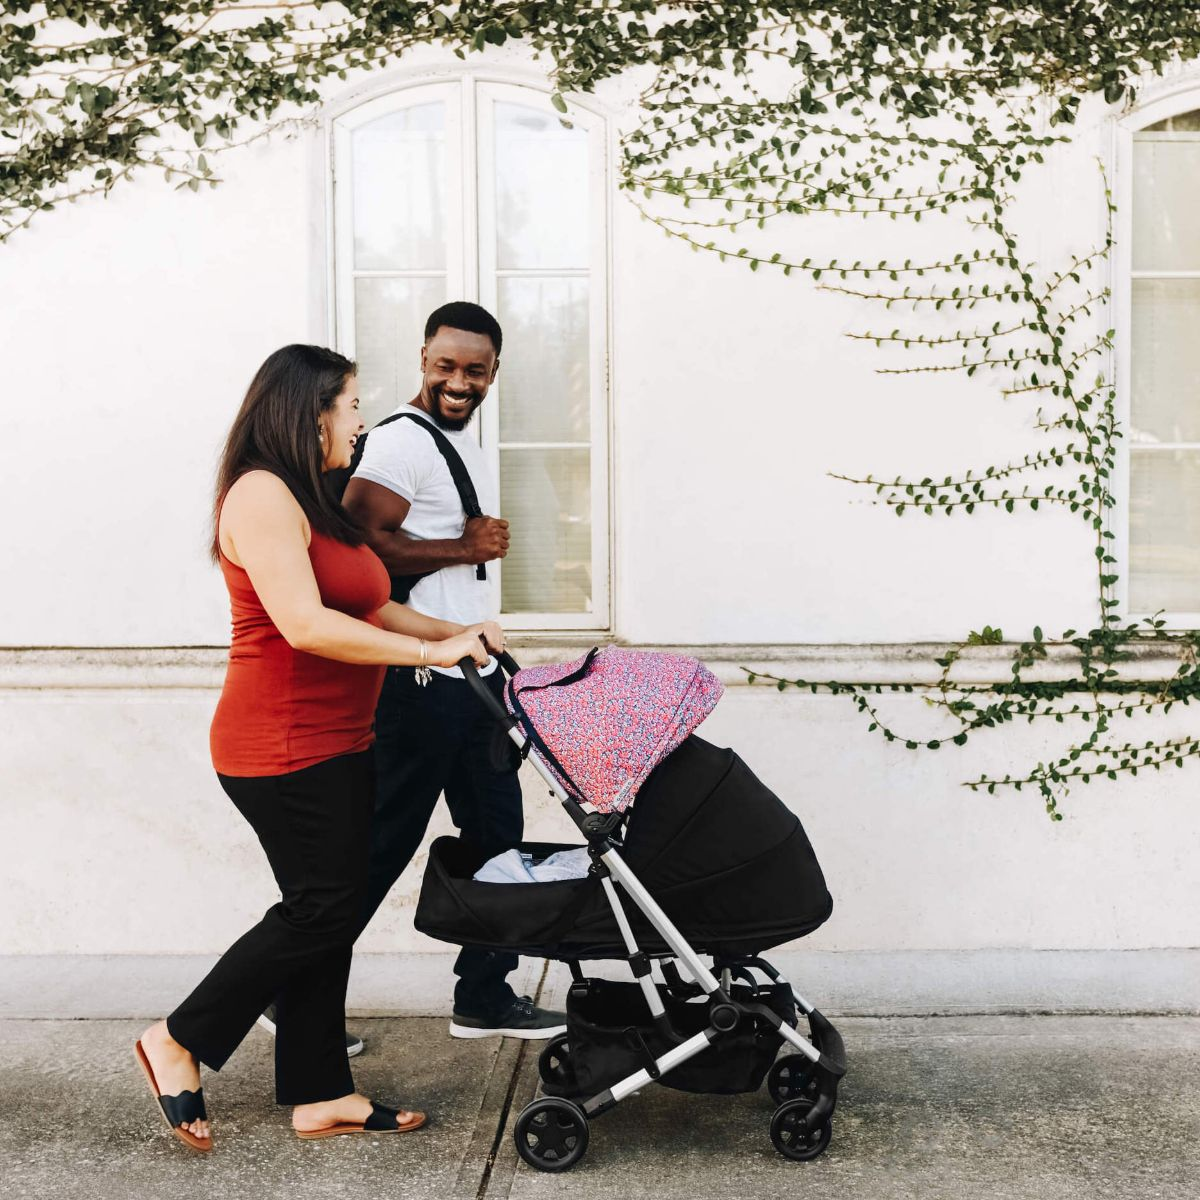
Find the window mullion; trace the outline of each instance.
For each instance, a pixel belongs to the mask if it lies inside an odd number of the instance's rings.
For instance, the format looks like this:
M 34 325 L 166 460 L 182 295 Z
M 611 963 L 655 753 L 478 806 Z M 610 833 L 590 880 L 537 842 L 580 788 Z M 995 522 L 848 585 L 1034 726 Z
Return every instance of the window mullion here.
M 610 495 L 609 402 L 608 356 L 609 346 L 609 255 L 608 168 L 606 125 L 598 124 L 589 131 L 589 196 L 593 209 L 590 233 L 589 340 L 591 414 L 590 431 L 592 449 L 591 458 L 592 598 L 593 611 L 607 626 L 612 620 L 611 591 Z
M 474 173 L 472 188 L 474 215 L 472 231 L 475 268 L 475 299 L 492 314 L 498 313 L 496 270 L 495 158 L 492 100 L 486 85 L 473 84 L 472 97 L 473 129 L 473 149 L 471 160 Z M 504 381 L 502 369 L 489 394 L 489 400 L 481 409 L 480 433 L 483 450 L 499 487 L 501 468 L 499 442 L 500 425 L 499 414 L 503 399 Z M 503 560 L 496 560 L 489 569 L 494 567 L 499 587 L 503 584 Z
M 461 96 L 461 123 L 462 135 L 460 159 L 461 165 L 460 195 L 462 204 L 461 222 L 463 254 L 462 272 L 459 281 L 459 294 L 450 298 L 480 302 L 481 265 L 480 260 L 479 184 L 480 174 L 476 149 L 479 139 L 478 104 L 478 87 L 472 76 L 463 76 Z
M 355 357 L 354 249 L 352 144 L 350 131 L 335 125 L 333 129 L 334 155 L 332 194 L 334 229 L 334 270 L 335 288 L 333 344 L 351 359 Z

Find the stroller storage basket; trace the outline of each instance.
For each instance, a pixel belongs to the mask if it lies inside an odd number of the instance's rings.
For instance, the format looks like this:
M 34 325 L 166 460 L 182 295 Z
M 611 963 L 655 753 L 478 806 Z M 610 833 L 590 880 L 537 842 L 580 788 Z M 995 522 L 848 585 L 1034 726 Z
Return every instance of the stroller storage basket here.
M 644 996 L 637 983 L 590 979 L 571 987 L 567 1003 L 567 1047 L 563 1068 L 555 1081 L 542 1081 L 546 1094 L 566 1096 L 592 1096 L 648 1066 L 651 1058 L 657 1059 L 674 1046 L 654 1024 Z M 733 1094 L 758 1090 L 784 1039 L 764 1021 L 744 1020 L 731 1032 L 719 1036 L 710 1047 L 660 1077 L 661 1084 L 681 1091 L 710 1094 Z M 663 988 L 658 988 L 669 1018 L 680 1039 L 686 1039 L 709 1027 L 707 1000 L 682 1001 Z M 740 1002 L 757 1002 L 770 1008 L 789 1024 L 795 1026 L 796 1010 L 790 987 L 785 984 L 756 988 L 734 984 L 730 996 Z

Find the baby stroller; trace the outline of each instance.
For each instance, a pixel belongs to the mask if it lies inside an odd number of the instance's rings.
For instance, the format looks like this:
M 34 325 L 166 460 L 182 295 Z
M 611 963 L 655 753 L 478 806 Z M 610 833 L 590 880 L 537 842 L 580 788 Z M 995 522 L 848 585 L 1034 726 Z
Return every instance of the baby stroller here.
M 567 997 L 567 1032 L 547 1044 L 538 1061 L 543 1093 L 524 1108 L 514 1125 L 518 1153 L 534 1169 L 557 1172 L 572 1168 L 587 1151 L 590 1122 L 653 1080 L 685 1091 L 724 1094 L 758 1090 L 765 1077 L 775 1108 L 770 1124 L 771 1142 L 789 1160 L 812 1160 L 828 1147 L 839 1079 L 846 1072 L 843 1041 L 833 1025 L 760 956 L 768 948 L 812 932 L 828 918 L 833 904 L 801 823 L 731 751 L 710 745 L 691 732 L 720 698 L 721 684 L 695 659 L 609 648 L 570 664 L 521 670 L 504 654 L 506 712 L 466 658 L 463 673 L 500 728 L 529 760 L 585 837 L 591 865 L 585 878 L 523 883 L 491 883 L 473 879 L 488 854 L 459 838 L 441 837 L 432 844 L 414 923 L 419 930 L 440 940 L 562 960 L 574 979 Z M 635 981 L 625 983 L 585 977 L 580 963 L 601 959 L 627 960 Z M 570 846 L 525 842 L 519 849 L 539 860 Z M 797 1031 L 798 1013 L 807 1019 L 808 1038 Z

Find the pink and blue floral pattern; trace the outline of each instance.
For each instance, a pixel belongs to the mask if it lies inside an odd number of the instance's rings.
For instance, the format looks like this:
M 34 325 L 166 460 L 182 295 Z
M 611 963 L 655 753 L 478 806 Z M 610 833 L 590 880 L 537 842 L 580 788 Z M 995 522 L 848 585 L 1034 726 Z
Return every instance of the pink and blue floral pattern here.
M 575 785 L 580 798 L 601 812 L 622 811 L 629 805 L 650 772 L 698 726 L 713 709 L 724 691 L 721 682 L 697 659 L 679 655 L 643 652 L 610 647 L 597 654 L 583 678 L 560 687 L 545 687 L 581 669 L 587 656 L 569 663 L 540 666 L 520 671 L 511 681 L 527 717 Z M 508 707 L 515 712 L 509 689 L 505 691 Z M 568 790 L 571 786 L 547 763 Z

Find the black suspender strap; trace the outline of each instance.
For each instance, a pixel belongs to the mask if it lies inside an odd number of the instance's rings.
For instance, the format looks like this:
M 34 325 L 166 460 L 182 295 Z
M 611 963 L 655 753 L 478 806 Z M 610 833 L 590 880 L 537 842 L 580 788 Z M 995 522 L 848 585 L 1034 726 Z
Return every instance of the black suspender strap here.
M 377 423 L 373 430 L 403 418 L 408 418 L 425 428 L 432 438 L 444 460 L 454 483 L 466 517 L 471 519 L 483 516 L 474 485 L 466 466 L 452 444 L 436 426 L 413 411 L 409 410 L 393 414 Z M 350 478 L 359 465 L 363 456 L 368 433 L 357 439 L 349 468 L 328 473 L 327 484 L 339 501 Z M 402 582 L 406 583 L 403 599 L 407 599 L 408 590 L 418 581 L 435 572 L 431 571 L 403 578 Z M 486 564 L 476 564 L 476 579 L 487 580 Z
M 433 439 L 445 462 L 453 480 L 466 516 L 471 519 L 483 516 L 472 480 L 463 461 L 451 443 L 438 428 L 413 412 L 398 413 L 391 419 L 408 418 L 423 426 Z M 487 578 L 486 565 L 480 562 L 476 567 L 476 576 L 480 581 Z

